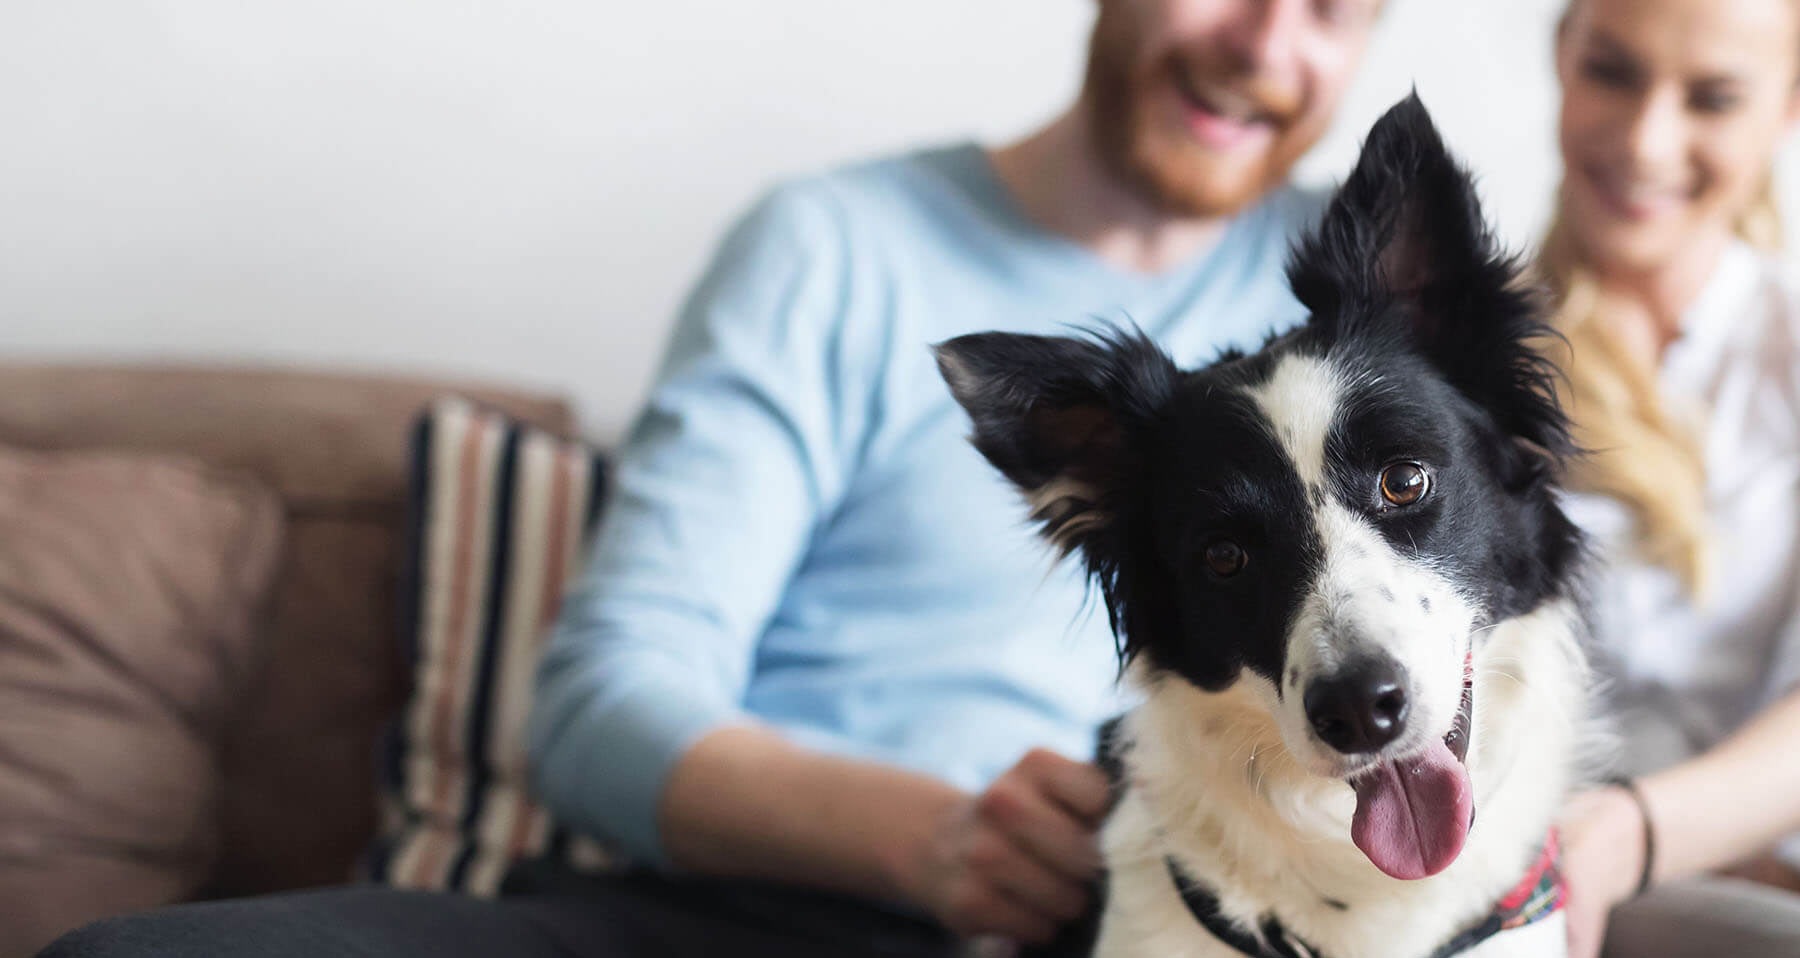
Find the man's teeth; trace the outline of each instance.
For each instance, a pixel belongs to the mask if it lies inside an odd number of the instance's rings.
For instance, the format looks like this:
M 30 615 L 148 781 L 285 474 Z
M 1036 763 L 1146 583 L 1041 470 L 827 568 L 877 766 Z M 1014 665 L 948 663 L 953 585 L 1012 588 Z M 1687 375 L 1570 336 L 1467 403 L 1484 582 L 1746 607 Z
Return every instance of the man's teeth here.
M 1237 122 L 1250 123 L 1258 119 L 1258 112 L 1253 105 L 1242 99 L 1227 95 L 1201 94 L 1195 98 L 1205 109 L 1223 118 Z
M 1183 77 L 1180 84 L 1183 92 L 1190 101 L 1208 112 L 1225 119 L 1242 123 L 1258 122 L 1261 118 L 1261 112 L 1252 100 L 1228 91 L 1202 89 L 1191 78 Z

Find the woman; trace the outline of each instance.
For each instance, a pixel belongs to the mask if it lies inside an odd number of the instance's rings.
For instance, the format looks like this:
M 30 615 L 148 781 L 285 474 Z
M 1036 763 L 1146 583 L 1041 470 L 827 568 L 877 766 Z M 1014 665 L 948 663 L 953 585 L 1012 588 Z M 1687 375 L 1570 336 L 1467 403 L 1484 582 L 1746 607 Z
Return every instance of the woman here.
M 1593 958 L 1612 914 L 1606 954 L 1639 958 L 1695 954 L 1734 958 L 1800 954 L 1800 894 L 1716 875 L 1729 869 L 1800 889 L 1800 715 L 1800 303 L 1771 258 L 1779 237 L 1769 173 L 1776 151 L 1800 114 L 1800 0 L 1573 0 L 1558 30 L 1556 60 L 1563 91 L 1559 136 L 1566 174 L 1542 260 L 1560 303 L 1568 404 L 1588 455 L 1572 469 L 1570 513 L 1594 538 L 1603 563 L 1596 584 L 1599 665 L 1621 728 L 1620 768 L 1638 778 L 1579 797 L 1571 806 L 1565 835 L 1572 957 Z

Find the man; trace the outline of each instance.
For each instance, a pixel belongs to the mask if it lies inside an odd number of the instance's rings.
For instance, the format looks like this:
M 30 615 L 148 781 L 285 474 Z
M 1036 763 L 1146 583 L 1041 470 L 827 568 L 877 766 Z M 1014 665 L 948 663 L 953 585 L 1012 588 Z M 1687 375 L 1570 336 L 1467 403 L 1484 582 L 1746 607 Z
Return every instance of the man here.
M 53 945 L 46 955 L 512 954 L 597 956 L 687 954 L 945 954 L 953 934 L 1041 941 L 1081 911 L 1098 859 L 1093 833 L 1108 799 L 1104 776 L 1085 762 L 1097 724 L 1118 709 L 1112 640 L 1072 566 L 1057 566 L 1029 533 L 1022 506 L 962 438 L 968 427 L 934 369 L 929 344 L 979 329 L 1056 332 L 1098 317 L 1135 322 L 1188 363 L 1301 317 L 1281 277 L 1287 246 L 1320 203 L 1282 185 L 1293 163 L 1322 135 L 1370 32 L 1379 0 L 1101 0 L 1082 97 L 1044 130 L 997 151 L 968 146 L 917 153 L 790 184 L 775 191 L 733 230 L 685 307 L 659 380 L 624 451 L 603 532 L 544 661 L 531 739 L 540 792 L 558 819 L 607 839 L 652 870 L 625 878 L 520 880 L 500 903 L 361 889 L 199 907 L 97 926 Z

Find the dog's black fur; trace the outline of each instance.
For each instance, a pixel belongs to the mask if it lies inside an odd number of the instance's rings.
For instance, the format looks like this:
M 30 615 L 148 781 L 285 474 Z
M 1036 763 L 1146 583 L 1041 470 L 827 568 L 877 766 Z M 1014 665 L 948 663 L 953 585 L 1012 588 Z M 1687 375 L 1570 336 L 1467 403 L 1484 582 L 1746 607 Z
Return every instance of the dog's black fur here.
M 974 420 L 973 442 L 992 463 L 1024 490 L 1040 489 L 1059 477 L 1071 477 L 1099 491 L 1046 504 L 1037 514 L 1046 535 L 1080 553 L 1106 601 L 1124 659 L 1143 657 L 1209 691 L 1228 686 L 1245 666 L 1279 684 L 1284 630 L 1319 549 L 1306 498 L 1327 492 L 1378 515 L 1365 477 L 1397 450 L 1426 450 L 1448 465 L 1436 487 L 1455 490 L 1417 509 L 1380 516 L 1380 528 L 1395 546 L 1449 563 L 1458 582 L 1481 593 L 1486 615 L 1495 621 L 1533 607 L 1567 582 L 1579 537 L 1551 500 L 1551 473 L 1571 447 L 1567 422 L 1555 399 L 1552 368 L 1532 342 L 1548 334 L 1533 294 L 1483 224 L 1472 183 L 1445 149 L 1422 104 L 1413 96 L 1391 109 L 1373 128 L 1356 171 L 1338 192 L 1316 232 L 1299 243 L 1287 274 L 1310 319 L 1251 355 L 1227 352 L 1210 366 L 1187 372 L 1140 334 L 1107 330 L 1083 339 L 992 334 L 963 336 L 939 347 L 961 382 L 980 384 L 958 394 Z M 1335 355 L 1350 371 L 1369 375 L 1346 405 L 1334 437 L 1338 479 L 1333 490 L 1304 490 L 1236 389 L 1265 377 L 1278 357 L 1291 352 Z M 1222 582 L 1198 561 L 1209 540 L 1227 533 L 1253 557 L 1245 573 Z M 1105 519 L 1066 537 L 1060 533 L 1090 513 Z
M 1582 547 L 1580 535 L 1554 503 L 1554 480 L 1574 446 L 1554 389 L 1555 370 L 1536 348 L 1546 335 L 1540 299 L 1485 226 L 1470 177 L 1449 154 L 1416 95 L 1397 104 L 1372 128 L 1355 171 L 1336 193 L 1317 229 L 1295 246 L 1287 277 L 1310 318 L 1251 353 L 1226 352 L 1210 365 L 1186 372 L 1140 333 L 1101 328 L 1082 338 L 987 333 L 960 337 L 937 348 L 943 374 L 974 422 L 973 443 L 1030 499 L 1044 535 L 1066 553 L 1079 553 L 1108 608 L 1123 664 L 1219 693 L 1253 673 L 1283 691 L 1291 626 L 1326 559 L 1317 517 L 1329 502 L 1366 521 L 1403 560 L 1426 563 L 1466 597 L 1476 628 L 1520 616 L 1573 591 Z M 1324 447 L 1325 481 L 1310 487 L 1251 396 L 1285 358 L 1298 355 L 1327 361 L 1341 381 Z M 1431 492 L 1417 504 L 1397 508 L 1382 500 L 1374 478 L 1397 459 L 1431 463 Z M 1248 556 L 1240 572 L 1221 576 L 1207 561 L 1208 550 L 1223 541 Z M 1085 954 L 1093 945 L 1094 920 L 1075 926 L 1049 954 Z M 1424 594 L 1389 598 L 1427 604 Z

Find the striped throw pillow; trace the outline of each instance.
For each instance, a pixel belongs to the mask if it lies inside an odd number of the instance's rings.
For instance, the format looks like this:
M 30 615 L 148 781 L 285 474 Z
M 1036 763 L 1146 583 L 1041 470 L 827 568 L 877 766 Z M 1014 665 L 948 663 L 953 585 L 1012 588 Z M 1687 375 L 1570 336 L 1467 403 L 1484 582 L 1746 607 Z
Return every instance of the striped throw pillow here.
M 605 460 L 597 450 L 458 399 L 439 400 L 421 416 L 413 435 L 408 554 L 403 588 L 403 638 L 414 681 L 411 697 L 388 734 L 382 772 L 383 828 L 367 861 L 368 878 L 397 886 L 493 895 L 512 862 L 547 854 L 584 869 L 604 868 L 609 857 L 598 844 L 558 829 L 528 791 L 525 734 L 536 663 L 566 583 L 578 570 L 604 491 Z

